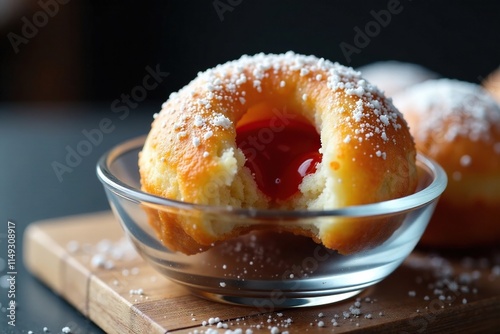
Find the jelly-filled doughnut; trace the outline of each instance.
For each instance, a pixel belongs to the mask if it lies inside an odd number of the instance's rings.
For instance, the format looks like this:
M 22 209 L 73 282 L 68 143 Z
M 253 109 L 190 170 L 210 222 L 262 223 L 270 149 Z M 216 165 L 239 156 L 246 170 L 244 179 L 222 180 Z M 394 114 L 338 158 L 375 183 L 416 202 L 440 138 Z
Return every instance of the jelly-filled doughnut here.
M 448 79 L 426 81 L 393 98 L 407 119 L 416 143 L 417 149 L 438 162 L 448 174 L 448 186 L 440 199 L 433 216 L 421 240 L 422 245 L 456 248 L 491 245 L 500 243 L 500 107 L 486 91 L 477 84 Z
M 261 54 L 246 56 L 200 73 L 191 83 L 169 97 L 156 117 L 139 158 L 139 163 L 142 187 L 145 192 L 181 202 L 207 206 L 265 210 L 324 210 L 378 202 L 405 196 L 414 192 L 417 181 L 415 146 L 406 122 L 390 101 L 377 88 L 366 81 L 353 69 L 323 59 L 289 52 L 285 54 Z M 205 214 L 199 208 L 186 215 L 154 209 L 148 210 L 151 222 L 163 242 L 171 249 L 191 254 L 256 228 L 245 224 L 244 220 L 232 222 L 224 221 L 211 214 Z M 398 224 L 361 222 L 355 225 L 333 219 L 321 223 L 312 221 L 308 224 L 268 224 L 259 228 L 308 236 L 327 247 L 343 253 L 352 253 L 381 242 L 391 235 Z

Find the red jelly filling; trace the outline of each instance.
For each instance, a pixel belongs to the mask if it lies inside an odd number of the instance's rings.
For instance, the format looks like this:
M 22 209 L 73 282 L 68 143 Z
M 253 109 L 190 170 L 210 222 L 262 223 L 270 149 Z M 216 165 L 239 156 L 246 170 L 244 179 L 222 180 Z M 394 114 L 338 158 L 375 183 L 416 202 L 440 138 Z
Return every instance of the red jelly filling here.
M 237 145 L 244 153 L 246 157 L 246 165 L 252 172 L 259 188 L 268 196 L 275 200 L 286 200 L 297 192 L 300 184 L 305 176 L 316 171 L 316 166 L 322 158 L 319 152 L 321 145 L 319 135 L 313 126 L 303 121 L 294 119 L 280 119 L 276 117 L 248 122 L 237 127 Z

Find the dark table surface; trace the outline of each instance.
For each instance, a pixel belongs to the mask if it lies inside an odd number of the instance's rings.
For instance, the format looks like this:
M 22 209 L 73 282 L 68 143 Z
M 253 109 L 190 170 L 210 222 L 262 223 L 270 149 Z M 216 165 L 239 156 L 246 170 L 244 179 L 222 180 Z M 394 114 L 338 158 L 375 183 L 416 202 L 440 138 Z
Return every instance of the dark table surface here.
M 139 106 L 125 115 L 114 114 L 109 106 L 71 106 L 0 105 L 0 304 L 0 333 L 43 333 L 44 326 L 52 333 L 60 333 L 63 327 L 70 327 L 72 333 L 103 333 L 100 329 L 28 272 L 23 263 L 23 233 L 29 224 L 45 219 L 110 209 L 102 187 L 96 176 L 95 169 L 96 162 L 102 154 L 120 142 L 148 132 L 153 115 L 160 106 Z M 15 297 L 8 296 L 7 279 L 7 230 L 8 220 L 15 224 Z M 8 303 L 11 299 L 16 301 L 15 327 L 8 324 Z M 72 156 L 71 167 L 67 162 L 68 154 L 72 151 L 86 154 L 79 159 Z M 97 134 L 102 121 L 107 124 L 106 133 Z M 93 133 L 93 143 L 87 138 Z

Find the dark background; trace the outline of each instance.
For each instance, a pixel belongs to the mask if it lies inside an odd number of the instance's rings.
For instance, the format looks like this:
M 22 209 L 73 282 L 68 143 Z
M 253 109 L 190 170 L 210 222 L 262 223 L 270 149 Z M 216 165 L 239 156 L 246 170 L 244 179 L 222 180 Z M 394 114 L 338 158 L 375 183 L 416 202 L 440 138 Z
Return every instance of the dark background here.
M 7 329 L 14 333 L 40 332 L 45 325 L 55 334 L 63 327 L 70 326 L 74 333 L 100 333 L 99 329 L 28 273 L 22 265 L 22 235 L 27 225 L 43 219 L 110 209 L 95 173 L 96 160 L 106 151 L 121 141 L 147 132 L 153 115 L 172 91 L 176 91 L 193 79 L 197 72 L 246 54 L 294 51 L 298 53 L 311 54 L 356 67 L 380 60 L 398 60 L 420 64 L 444 76 L 478 83 L 500 64 L 500 1 L 401 1 L 402 12 L 391 16 L 391 21 L 348 61 L 340 48 L 341 43 L 354 44 L 355 28 L 364 29 L 366 24 L 374 20 L 371 11 L 387 10 L 388 1 L 323 1 L 275 0 L 165 1 L 113 0 L 90 1 L 74 0 L 4 0 L 0 6 L 0 261 L 6 254 L 6 224 L 9 219 L 17 223 L 18 266 L 17 289 L 17 327 Z M 54 161 L 64 162 L 67 147 L 75 147 L 84 137 L 81 131 L 96 128 L 103 117 L 111 118 L 115 129 L 70 173 L 64 174 L 63 180 L 58 179 L 52 167 Z M 147 65 L 170 74 L 122 119 L 112 110 L 112 103 L 142 84 Z M 52 10 L 56 13 L 40 26 L 34 35 L 18 45 L 18 53 L 12 43 L 13 34 L 23 38 L 24 26 L 43 11 L 41 3 L 58 3 Z M 5 306 L 6 290 L 0 286 L 0 332 L 6 328 Z M 214 3 L 228 6 L 223 13 L 215 9 Z M 0 277 L 6 270 L 1 267 Z
M 113 0 L 89 1 L 63 0 L 69 3 L 59 5 L 58 13 L 26 44 L 20 44 L 16 55 L 8 38 L 3 38 L 0 48 L 0 100 L 16 102 L 60 101 L 108 103 L 141 82 L 147 65 L 154 67 L 157 63 L 161 69 L 171 74 L 168 80 L 148 96 L 148 101 L 160 103 L 173 91 L 185 85 L 200 71 L 245 54 L 294 51 L 299 53 L 312 54 L 355 67 L 379 60 L 393 59 L 421 64 L 447 77 L 477 82 L 500 64 L 500 4 L 496 1 L 400 1 L 401 13 L 392 16 L 389 24 L 380 31 L 359 54 L 353 54 L 349 63 L 339 47 L 342 42 L 354 44 L 355 26 L 363 30 L 366 24 L 374 19 L 370 12 L 388 9 L 388 1 L 366 1 L 284 0 L 274 1 L 252 0 L 163 1 Z M 38 3 L 25 0 L 9 0 L 31 3 L 6 21 L 0 31 L 5 35 L 12 33 L 22 36 L 23 16 L 31 20 L 41 8 Z M 213 3 L 226 4 L 225 10 L 220 17 Z

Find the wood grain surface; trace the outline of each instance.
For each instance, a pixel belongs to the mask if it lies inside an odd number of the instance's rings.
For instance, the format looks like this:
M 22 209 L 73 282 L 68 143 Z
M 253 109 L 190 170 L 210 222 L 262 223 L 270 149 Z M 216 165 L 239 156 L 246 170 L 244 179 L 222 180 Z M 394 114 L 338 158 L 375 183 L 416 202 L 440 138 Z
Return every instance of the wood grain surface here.
M 220 333 L 241 329 L 243 333 L 301 333 L 305 332 L 318 333 L 374 332 L 397 333 L 500 333 L 500 251 L 494 250 L 472 255 L 439 255 L 421 250 L 416 251 L 388 278 L 351 299 L 330 305 L 307 308 L 286 309 L 268 313 L 260 313 L 256 308 L 227 305 L 209 301 L 190 295 L 187 290 L 163 277 L 141 259 L 126 240 L 119 224 L 109 211 L 84 215 L 59 218 L 31 224 L 25 234 L 24 261 L 30 272 L 108 333 L 206 333 L 216 329 Z

